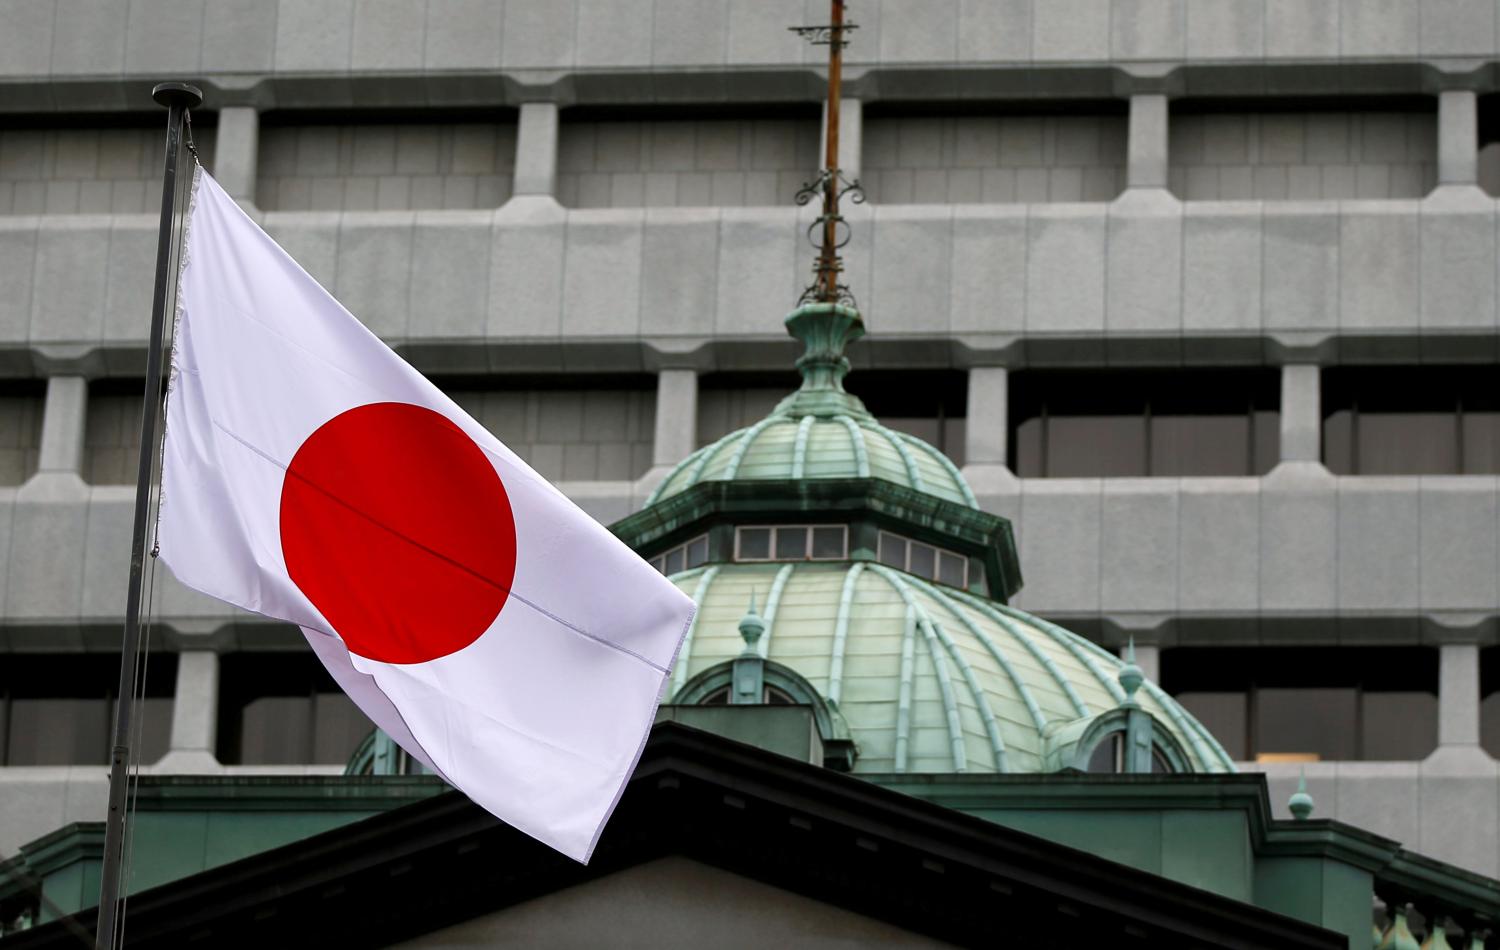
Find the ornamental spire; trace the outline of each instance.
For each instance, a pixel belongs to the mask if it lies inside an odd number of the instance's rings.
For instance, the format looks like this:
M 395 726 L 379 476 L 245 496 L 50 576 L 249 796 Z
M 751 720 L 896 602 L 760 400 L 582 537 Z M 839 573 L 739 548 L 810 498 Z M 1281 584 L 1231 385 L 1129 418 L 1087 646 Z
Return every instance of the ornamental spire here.
M 818 251 L 813 267 L 814 281 L 802 292 L 797 308 L 785 320 L 789 333 L 804 343 L 805 351 L 796 364 L 804 379 L 800 390 L 782 403 L 779 410 L 801 415 L 869 417 L 862 404 L 844 391 L 842 380 L 851 365 L 843 353 L 846 345 L 864 335 L 864 325 L 849 287 L 840 281 L 844 266 L 839 251 L 849 242 L 850 230 L 840 211 L 840 201 L 847 195 L 855 204 L 865 200 L 859 182 L 846 180 L 838 166 L 843 48 L 848 45 L 847 35 L 858 26 L 844 21 L 845 0 L 830 0 L 830 22 L 825 25 L 790 28 L 815 45 L 826 45 L 829 49 L 824 166 L 816 179 L 802 186 L 795 199 L 799 205 L 809 204 L 815 197 L 821 200 L 821 213 L 808 229 L 808 239 Z
M 840 214 L 840 201 L 846 193 L 854 203 L 861 203 L 865 199 L 859 183 L 846 180 L 838 167 L 843 48 L 848 45 L 847 34 L 858 28 L 856 24 L 844 22 L 845 0 L 830 0 L 831 16 L 828 25 L 794 27 L 790 28 L 814 45 L 826 45 L 829 49 L 826 121 L 825 162 L 818 178 L 802 187 L 796 198 L 798 205 L 805 205 L 821 194 L 822 213 L 809 229 L 809 238 L 819 251 L 814 267 L 815 281 L 803 292 L 799 304 L 814 303 L 856 305 L 852 293 L 839 279 L 843 266 L 839 251 L 849 241 L 849 228 Z

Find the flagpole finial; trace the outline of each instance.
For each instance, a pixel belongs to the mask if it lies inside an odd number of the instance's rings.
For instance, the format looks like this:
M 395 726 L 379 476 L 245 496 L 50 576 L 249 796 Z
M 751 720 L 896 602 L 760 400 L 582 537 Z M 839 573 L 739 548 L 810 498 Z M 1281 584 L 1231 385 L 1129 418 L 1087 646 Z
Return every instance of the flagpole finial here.
M 196 108 L 202 104 L 204 97 L 201 89 L 188 83 L 170 81 L 157 84 L 152 91 L 152 99 L 164 107 L 178 107 L 186 109 Z

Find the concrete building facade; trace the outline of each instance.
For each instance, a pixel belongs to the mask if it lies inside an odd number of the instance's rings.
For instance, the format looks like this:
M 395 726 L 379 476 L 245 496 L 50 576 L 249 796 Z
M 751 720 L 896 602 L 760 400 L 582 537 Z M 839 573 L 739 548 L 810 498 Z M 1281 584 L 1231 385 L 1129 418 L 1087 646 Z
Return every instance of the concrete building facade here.
M 1398 839 L 1413 849 L 1493 877 L 1500 870 L 1500 385 L 1500 128 L 1493 128 L 1500 6 L 1487 0 L 1264 0 L 869 0 L 852 4 L 841 164 L 870 197 L 849 210 L 848 278 L 873 335 L 853 349 L 850 384 L 888 425 L 907 427 L 950 454 L 987 510 L 1013 520 L 1026 584 L 1014 604 L 1116 647 L 1133 637 L 1141 665 L 1286 797 L 1302 768 L 1322 814 Z M 191 78 L 208 94 L 195 131 L 204 163 L 311 275 L 602 522 L 629 515 L 690 451 L 761 415 L 796 351 L 780 324 L 811 275 L 797 188 L 816 174 L 822 54 L 784 29 L 827 16 L 818 2 L 202 0 L 86 6 L 73 0 L 0 0 L 0 533 L 5 547 L 0 626 L 0 855 L 65 823 L 103 815 L 109 679 L 76 674 L 118 643 L 129 540 L 132 462 L 155 244 L 159 113 L 148 98 L 155 80 Z M 161 572 L 153 607 L 161 772 L 338 772 L 361 728 L 309 673 L 267 676 L 256 658 L 299 649 L 300 636 L 184 590 Z M 290 722 L 306 741 L 256 755 L 257 742 Z M 56 743 L 17 745 L 41 723 L 57 729 Z

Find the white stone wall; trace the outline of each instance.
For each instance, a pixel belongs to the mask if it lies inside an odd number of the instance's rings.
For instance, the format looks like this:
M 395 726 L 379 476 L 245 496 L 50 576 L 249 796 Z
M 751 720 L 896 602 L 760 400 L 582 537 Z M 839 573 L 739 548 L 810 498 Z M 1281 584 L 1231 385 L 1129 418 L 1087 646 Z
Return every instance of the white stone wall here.
M 37 470 L 41 438 L 44 398 L 38 394 L 0 394 L 0 485 L 20 485 Z
M 977 116 L 865 118 L 861 181 L 870 200 L 880 203 L 932 203 L 945 204 L 1021 202 L 1109 201 L 1121 191 L 1125 178 L 1126 117 L 1104 116 Z
M 624 480 L 637 478 L 650 467 L 655 416 L 655 391 L 647 389 L 551 389 L 505 390 L 453 389 L 448 392 L 459 404 L 545 478 L 568 481 Z
M 0 128 L 0 214 L 125 214 L 158 211 L 163 170 L 163 127 L 154 126 L 135 128 Z M 194 135 L 201 159 L 212 169 L 214 129 L 200 125 Z
M 813 177 L 820 164 L 817 119 L 705 119 L 654 121 L 564 121 L 559 128 L 557 198 L 564 206 L 584 208 L 611 207 L 789 205 L 800 186 Z
M 495 208 L 510 197 L 516 149 L 516 126 L 513 120 L 491 122 L 316 125 L 264 125 L 260 131 L 256 203 L 265 210 L 390 210 Z
M 1171 118 L 1169 188 L 1185 200 L 1283 200 L 1420 198 L 1435 186 L 1437 175 L 1437 121 L 1434 113 L 1353 112 L 1178 114 Z

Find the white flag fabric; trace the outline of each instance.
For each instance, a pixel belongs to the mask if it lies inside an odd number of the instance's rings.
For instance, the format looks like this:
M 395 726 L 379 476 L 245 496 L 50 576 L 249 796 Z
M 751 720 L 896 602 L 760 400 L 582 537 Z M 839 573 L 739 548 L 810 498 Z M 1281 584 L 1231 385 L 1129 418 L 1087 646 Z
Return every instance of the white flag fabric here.
M 266 235 L 205 172 L 197 172 L 189 214 L 169 391 L 158 540 L 162 557 L 183 584 L 240 607 L 300 625 L 318 657 L 361 709 L 408 752 L 505 822 L 585 863 L 640 755 L 675 656 L 694 613 L 692 601 L 555 489 L 358 322 Z

